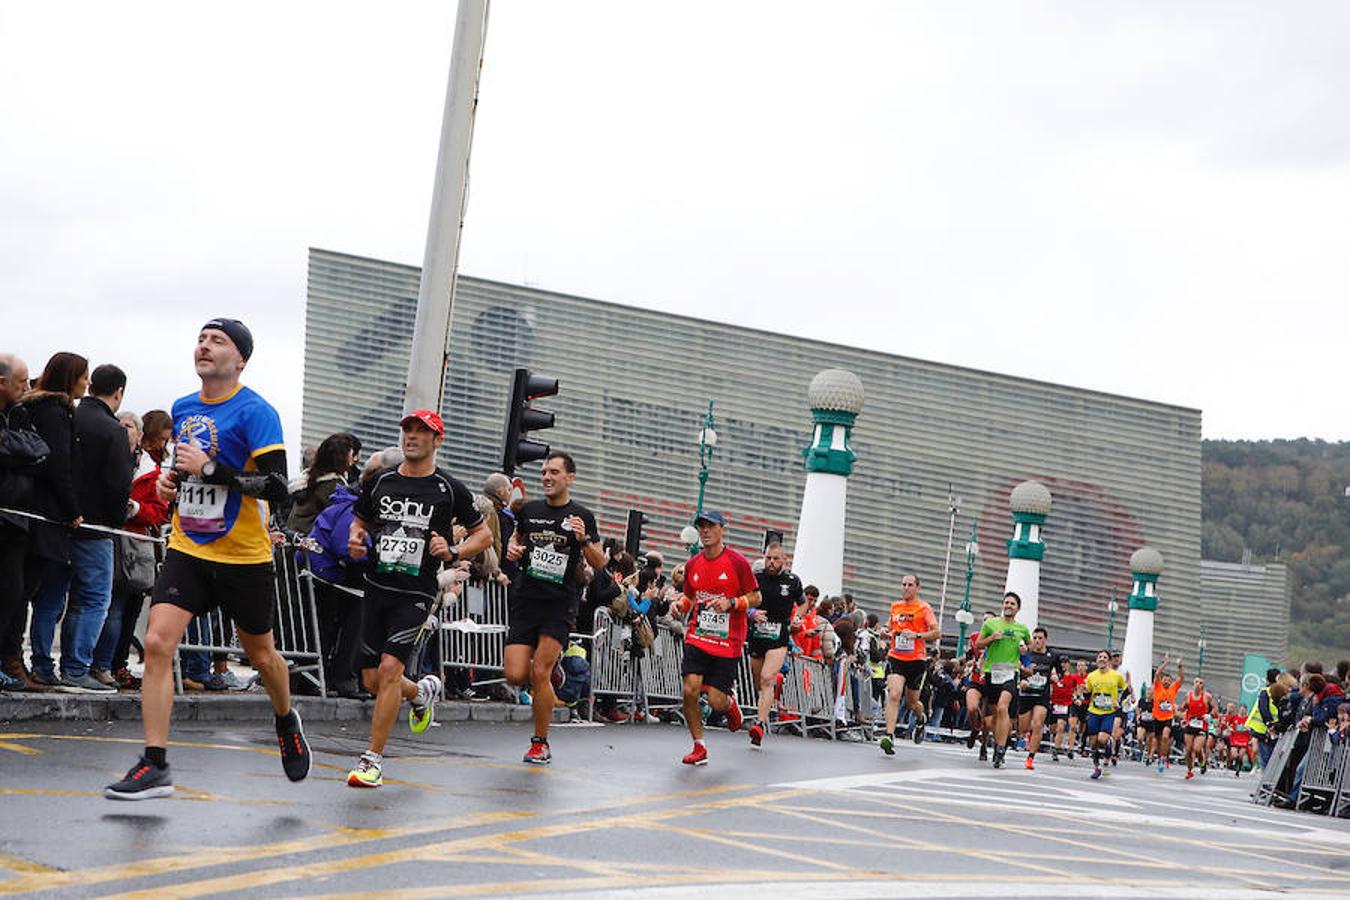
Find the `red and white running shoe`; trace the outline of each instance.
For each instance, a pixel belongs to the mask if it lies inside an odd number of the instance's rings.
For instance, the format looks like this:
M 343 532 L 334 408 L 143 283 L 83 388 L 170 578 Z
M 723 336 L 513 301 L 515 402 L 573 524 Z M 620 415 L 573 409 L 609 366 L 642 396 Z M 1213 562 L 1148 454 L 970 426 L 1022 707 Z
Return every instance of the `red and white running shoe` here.
M 691 752 L 683 757 L 682 763 L 686 765 L 701 766 L 707 764 L 708 758 L 708 754 L 705 745 L 696 743 Z

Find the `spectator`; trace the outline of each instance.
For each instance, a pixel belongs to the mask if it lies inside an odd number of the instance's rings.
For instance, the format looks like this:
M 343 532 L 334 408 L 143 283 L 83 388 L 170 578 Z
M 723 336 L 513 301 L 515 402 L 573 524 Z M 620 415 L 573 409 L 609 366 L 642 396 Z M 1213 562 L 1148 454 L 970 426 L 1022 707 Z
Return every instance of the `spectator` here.
M 34 389 L 25 394 L 21 402 L 32 424 L 50 449 L 47 461 L 41 468 L 35 500 L 36 511 L 51 522 L 35 522 L 30 530 L 25 567 L 25 593 L 35 607 L 33 630 L 37 629 L 36 609 L 41 603 L 55 608 L 57 618 L 64 606 L 70 575 L 72 529 L 82 523 L 74 479 L 76 444 L 74 418 L 75 398 L 83 395 L 89 383 L 87 359 L 74 353 L 58 352 L 50 358 Z M 46 630 L 45 659 L 37 658 L 39 643 L 35 633 L 32 639 L 34 654 L 31 685 L 43 688 L 54 688 L 59 685 L 49 656 L 55 618 Z M 19 615 L 19 640 L 8 634 L 5 648 L 7 660 L 21 655 L 24 616 Z
M 325 438 L 317 448 L 313 462 L 290 486 L 292 505 L 286 523 L 286 532 L 307 535 L 338 485 L 347 483 L 348 477 L 360 454 L 361 442 L 351 433 L 336 433 Z
M 62 577 L 48 582 L 48 589 L 35 598 L 32 628 L 33 666 L 51 672 L 54 663 L 50 656 L 56 623 L 61 620 L 61 689 L 79 693 L 100 693 L 115 690 L 113 686 L 97 679 L 90 672 L 93 654 L 111 603 L 114 560 L 112 535 L 88 529 L 76 529 L 70 548 L 70 562 Z M 126 374 L 115 365 L 106 364 L 95 368 L 89 382 L 89 395 L 82 398 L 73 415 L 77 445 L 75 483 L 77 500 L 85 524 L 120 529 L 127 519 L 133 468 L 127 431 L 116 417 L 126 386 Z
M 955 660 L 946 660 L 934 659 L 930 670 L 932 691 L 932 710 L 926 728 L 928 740 L 939 741 L 938 731 L 960 694 L 957 664 Z
M 0 507 L 36 513 L 37 480 L 41 465 L 50 453 L 46 443 L 33 427 L 27 411 L 18 401 L 28 389 L 28 371 L 26 363 L 16 355 L 0 354 Z M 3 653 L 3 665 L 0 669 L 0 690 L 22 690 L 29 686 L 22 660 L 22 631 L 26 621 L 24 563 L 29 541 L 30 520 L 22 516 L 0 514 L 0 649 Z
M 128 669 L 129 649 L 147 592 L 153 587 L 156 563 L 156 544 L 118 535 L 114 540 L 114 571 L 112 601 L 99 641 L 95 648 L 91 673 L 99 680 L 125 690 L 139 690 L 140 682 Z M 130 511 L 124 529 L 150 536 L 157 536 L 169 519 L 169 507 L 157 496 L 156 485 L 172 433 L 172 419 L 165 410 L 150 410 L 140 423 L 133 449 L 134 472 L 130 496 Z M 123 412 L 117 417 L 125 425 L 135 419 L 135 413 Z
M 512 481 L 502 473 L 491 473 L 485 480 L 482 494 L 492 502 L 494 514 L 488 523 L 494 535 L 494 549 L 498 558 L 500 571 L 509 580 L 513 580 L 519 570 L 517 563 L 506 558 L 504 551 L 515 529 L 515 517 L 509 506 L 512 490 Z
M 365 698 L 370 696 L 359 682 L 357 667 L 364 613 L 363 599 L 352 591 L 360 589 L 362 581 L 362 563 L 350 557 L 348 540 L 357 494 L 344 483 L 338 483 L 328 498 L 327 506 L 318 515 L 308 534 L 319 544 L 320 551 L 306 553 L 315 578 L 315 596 L 319 622 L 320 641 L 325 653 L 325 681 L 331 690 L 344 697 Z M 363 484 L 380 472 L 402 461 L 402 452 L 397 448 L 389 448 L 372 454 L 361 476 Z

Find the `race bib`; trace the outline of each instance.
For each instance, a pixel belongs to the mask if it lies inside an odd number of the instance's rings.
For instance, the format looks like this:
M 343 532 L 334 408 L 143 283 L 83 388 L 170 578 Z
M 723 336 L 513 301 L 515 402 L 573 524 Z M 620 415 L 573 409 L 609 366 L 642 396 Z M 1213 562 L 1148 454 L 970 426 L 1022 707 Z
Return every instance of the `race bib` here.
M 702 635 L 726 640 L 729 636 L 730 612 L 717 612 L 706 607 L 699 613 L 697 632 Z
M 782 633 L 782 622 L 758 621 L 754 625 L 754 636 L 766 639 L 779 639 Z
M 417 576 L 420 572 L 425 544 L 424 538 L 407 536 L 399 533 L 378 536 L 376 548 L 377 555 L 375 571 L 385 573 L 396 573 Z
M 1015 666 L 1010 663 L 992 663 L 990 669 L 989 676 L 991 684 L 1004 684 L 1011 680 L 1015 677 Z
M 1068 705 L 1064 704 L 1055 704 L 1053 707 L 1053 713 L 1056 715 L 1067 715 L 1068 711 Z
M 1204 720 L 1201 718 L 1193 718 L 1188 721 L 1188 727 L 1200 729 L 1204 727 Z
M 1114 710 L 1116 705 L 1116 698 L 1110 694 L 1104 693 L 1094 693 L 1092 696 L 1092 706 L 1098 709 L 1109 711 Z
M 178 511 L 182 528 L 186 531 L 208 534 L 220 534 L 227 530 L 225 520 L 225 505 L 228 498 L 228 488 L 224 485 L 204 483 L 194 477 L 180 484 L 178 491 Z
M 530 553 L 530 561 L 527 574 L 538 579 L 559 584 L 564 582 L 566 572 L 569 560 L 568 554 L 560 552 L 550 546 L 535 546 Z
M 1172 702 L 1164 700 L 1158 703 L 1159 712 L 1172 712 L 1174 707 Z
M 1047 677 L 1042 674 L 1034 674 L 1027 679 L 1029 689 L 1036 691 L 1044 690 L 1047 684 Z
M 893 648 L 896 652 L 909 652 L 915 650 L 915 635 L 911 632 L 901 632 L 894 635 Z

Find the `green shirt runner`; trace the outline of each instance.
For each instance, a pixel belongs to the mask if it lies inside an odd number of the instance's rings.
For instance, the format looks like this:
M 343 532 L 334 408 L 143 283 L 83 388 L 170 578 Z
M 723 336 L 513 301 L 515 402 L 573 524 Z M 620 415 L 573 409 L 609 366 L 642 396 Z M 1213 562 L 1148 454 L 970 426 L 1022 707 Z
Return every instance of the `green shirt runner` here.
M 1030 642 L 1031 638 L 1030 630 L 1021 622 L 1009 622 L 1002 618 L 993 618 L 984 623 L 980 632 L 980 638 L 998 634 L 1003 635 L 987 646 L 985 650 L 983 668 L 987 681 L 992 684 L 1002 684 L 1015 678 L 1019 668 L 1021 644 Z

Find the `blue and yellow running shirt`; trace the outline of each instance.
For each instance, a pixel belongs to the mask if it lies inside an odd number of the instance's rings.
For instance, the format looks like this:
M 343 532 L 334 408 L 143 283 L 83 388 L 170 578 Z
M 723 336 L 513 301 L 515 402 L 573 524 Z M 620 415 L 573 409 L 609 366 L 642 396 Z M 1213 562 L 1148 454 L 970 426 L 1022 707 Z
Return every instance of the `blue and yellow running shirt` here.
M 269 508 L 265 500 L 243 495 L 224 484 L 208 484 L 195 477 L 184 475 L 180 480 L 169 548 L 201 559 L 232 564 L 251 564 L 272 562 L 273 551 L 268 532 Z M 256 458 L 268 452 L 285 448 L 280 420 L 276 410 L 253 390 L 242 385 L 226 397 L 208 400 L 195 393 L 174 402 L 172 412 L 175 444 L 192 443 L 220 463 L 245 472 L 256 471 Z
M 1118 671 L 1097 669 L 1087 675 L 1085 681 L 1085 689 L 1089 697 L 1089 714 L 1100 715 L 1118 712 L 1120 694 L 1127 689 L 1126 678 Z

